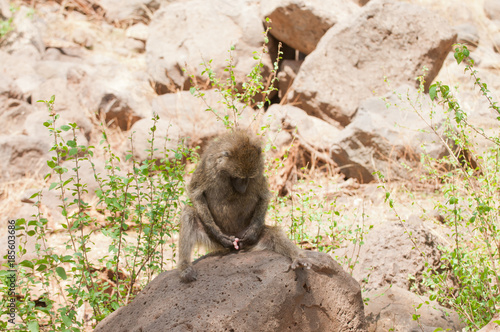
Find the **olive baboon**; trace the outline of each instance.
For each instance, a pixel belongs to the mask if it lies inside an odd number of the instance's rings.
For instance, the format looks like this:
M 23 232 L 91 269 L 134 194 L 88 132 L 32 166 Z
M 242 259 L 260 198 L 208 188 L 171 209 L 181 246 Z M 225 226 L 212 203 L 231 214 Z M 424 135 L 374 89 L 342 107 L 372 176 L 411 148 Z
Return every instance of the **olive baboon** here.
M 279 228 L 265 225 L 265 217 L 271 195 L 264 174 L 264 162 L 260 140 L 242 131 L 236 131 L 221 136 L 211 142 L 206 149 L 188 187 L 188 193 L 193 205 L 185 207 L 182 213 L 179 243 L 179 263 L 180 277 L 183 282 L 190 282 L 196 280 L 197 274 L 191 263 L 192 248 L 197 244 L 205 246 L 209 251 L 221 254 L 236 250 L 272 250 L 292 259 L 291 268 L 305 267 L 310 268 L 315 264 L 313 259 L 306 257 L 305 253 L 293 244 Z

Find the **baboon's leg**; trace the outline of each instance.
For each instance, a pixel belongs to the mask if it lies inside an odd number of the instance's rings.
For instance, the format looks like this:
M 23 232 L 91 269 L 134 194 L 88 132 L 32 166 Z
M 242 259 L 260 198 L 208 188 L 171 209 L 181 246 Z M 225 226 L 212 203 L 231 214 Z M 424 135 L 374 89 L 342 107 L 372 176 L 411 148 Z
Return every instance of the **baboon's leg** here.
M 190 282 L 196 280 L 197 276 L 197 272 L 192 265 L 192 253 L 195 245 L 199 244 L 204 246 L 208 251 L 217 251 L 224 248 L 219 244 L 212 241 L 206 233 L 195 209 L 190 206 L 186 206 L 183 210 L 181 217 L 180 233 L 179 238 L 179 255 L 178 268 L 180 271 L 180 277 L 182 282 Z
M 279 227 L 270 226 L 266 225 L 259 241 L 250 251 L 263 250 L 271 250 L 290 258 L 292 261 L 291 268 L 295 269 L 299 267 L 311 268 L 314 264 L 314 260 L 305 256 L 305 252 L 296 246 Z

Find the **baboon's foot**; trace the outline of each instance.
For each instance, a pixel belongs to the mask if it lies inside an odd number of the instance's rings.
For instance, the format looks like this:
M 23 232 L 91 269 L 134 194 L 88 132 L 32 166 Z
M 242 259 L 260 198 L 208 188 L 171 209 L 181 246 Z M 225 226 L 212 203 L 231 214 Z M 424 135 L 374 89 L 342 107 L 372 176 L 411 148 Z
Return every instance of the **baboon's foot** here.
M 187 283 L 197 280 L 197 273 L 193 266 L 189 266 L 185 269 L 180 271 L 180 278 L 182 282 Z
M 327 254 L 319 252 L 307 251 L 303 255 L 295 259 L 292 263 L 290 267 L 294 270 L 301 267 L 307 269 L 311 269 L 318 273 L 331 274 L 336 271 L 336 266 L 334 260 Z
M 314 264 L 314 260 L 310 258 L 306 257 L 299 257 L 295 259 L 290 266 L 291 270 L 295 270 L 299 268 L 310 269 L 312 268 Z

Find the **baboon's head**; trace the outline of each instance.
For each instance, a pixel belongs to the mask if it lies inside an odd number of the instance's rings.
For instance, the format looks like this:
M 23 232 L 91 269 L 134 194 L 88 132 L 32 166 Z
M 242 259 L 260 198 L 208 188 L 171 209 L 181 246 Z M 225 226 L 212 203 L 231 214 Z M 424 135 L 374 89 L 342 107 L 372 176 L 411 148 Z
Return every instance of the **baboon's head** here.
M 217 171 L 223 176 L 228 176 L 234 189 L 241 194 L 245 192 L 250 181 L 262 174 L 264 167 L 261 144 L 259 139 L 244 131 L 236 131 L 221 136 L 213 142 L 217 147 L 217 151 L 213 151 L 214 157 L 216 157 L 216 163 Z

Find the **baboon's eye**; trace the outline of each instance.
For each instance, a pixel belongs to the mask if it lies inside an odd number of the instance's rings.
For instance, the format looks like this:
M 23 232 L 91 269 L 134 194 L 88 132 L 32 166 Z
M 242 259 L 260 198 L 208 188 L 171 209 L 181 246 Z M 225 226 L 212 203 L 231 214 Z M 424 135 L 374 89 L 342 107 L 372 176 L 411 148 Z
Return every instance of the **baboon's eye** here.
M 223 151 L 221 155 L 224 157 L 229 157 L 230 155 L 231 154 L 227 151 Z

